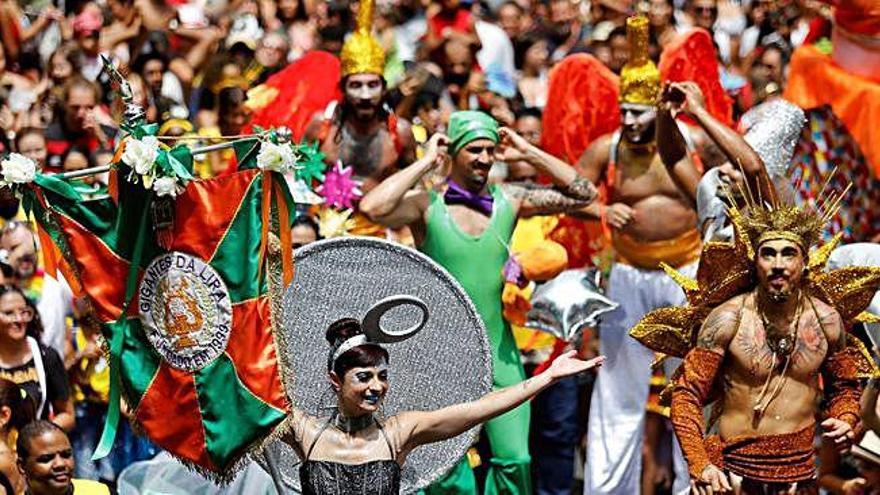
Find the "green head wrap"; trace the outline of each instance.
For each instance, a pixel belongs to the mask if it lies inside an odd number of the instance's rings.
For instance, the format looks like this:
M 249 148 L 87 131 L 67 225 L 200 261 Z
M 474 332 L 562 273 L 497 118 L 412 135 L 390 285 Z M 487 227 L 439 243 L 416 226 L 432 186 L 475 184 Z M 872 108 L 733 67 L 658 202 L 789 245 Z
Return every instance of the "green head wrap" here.
M 478 111 L 458 111 L 451 114 L 447 133 L 449 140 L 449 151 L 451 155 L 455 155 L 463 147 L 474 140 L 481 139 L 488 139 L 496 143 L 499 141 L 498 127 L 497 121 L 492 117 L 485 113 Z

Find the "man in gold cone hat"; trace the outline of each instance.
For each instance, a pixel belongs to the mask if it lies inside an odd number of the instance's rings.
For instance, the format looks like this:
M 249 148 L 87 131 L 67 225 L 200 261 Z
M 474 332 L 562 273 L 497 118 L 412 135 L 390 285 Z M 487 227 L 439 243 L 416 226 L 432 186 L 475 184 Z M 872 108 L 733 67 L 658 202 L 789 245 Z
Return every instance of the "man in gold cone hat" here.
M 345 42 L 340 53 L 341 65 L 340 88 L 343 96 L 341 101 L 332 103 L 322 112 L 314 116 L 306 131 L 306 139 L 319 142 L 326 161 L 331 166 L 340 163 L 345 167 L 352 167 L 354 176 L 361 184 L 360 189 L 365 193 L 398 169 L 414 161 L 416 145 L 409 122 L 396 116 L 385 101 L 386 83 L 383 77 L 385 65 L 385 52 L 380 42 L 372 33 L 372 21 L 375 0 L 360 0 L 358 8 L 356 29 Z M 353 215 L 354 227 L 349 234 L 385 237 L 385 229 L 369 221 L 357 211 Z
M 658 307 L 683 304 L 686 298 L 679 287 L 659 268 L 662 262 L 693 275 L 701 248 L 701 235 L 696 229 L 695 192 L 702 172 L 699 156 L 689 151 L 677 124 L 669 110 L 671 106 L 688 114 L 723 151 L 750 165 L 754 157 L 743 140 L 709 114 L 700 88 L 692 82 L 670 83 L 664 87 L 660 72 L 648 54 L 648 19 L 642 16 L 633 16 L 626 23 L 630 54 L 620 74 L 618 104 L 622 121 L 619 130 L 595 140 L 582 155 L 579 165 L 589 180 L 606 185 L 606 205 L 592 205 L 583 211 L 587 217 L 599 219 L 609 227 L 616 260 L 611 270 L 607 295 L 621 306 L 604 317 L 600 329 L 600 353 L 607 355 L 609 365 L 594 385 L 588 429 L 590 433 L 585 470 L 585 494 L 640 493 L 643 473 L 649 481 L 655 469 L 654 454 L 662 449 L 658 435 L 644 435 L 646 431 L 662 432 L 669 410 L 658 405 L 651 384 L 665 380 L 662 372 L 651 378 L 655 354 L 627 335 L 627 331 L 645 314 Z M 688 492 L 689 477 L 679 447 L 673 445 L 674 493 Z

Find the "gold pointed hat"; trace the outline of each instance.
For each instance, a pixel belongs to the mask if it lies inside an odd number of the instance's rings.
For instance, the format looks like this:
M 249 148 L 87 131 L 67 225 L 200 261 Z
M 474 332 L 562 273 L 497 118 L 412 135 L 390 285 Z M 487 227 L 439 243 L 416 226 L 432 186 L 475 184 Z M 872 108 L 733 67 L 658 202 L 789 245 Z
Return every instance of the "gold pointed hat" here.
M 379 41 L 372 34 L 372 20 L 375 0 L 360 0 L 355 31 L 344 43 L 341 53 L 341 65 L 343 77 L 354 74 L 372 74 L 383 75 L 385 62 L 385 53 Z
M 661 89 L 661 78 L 659 70 L 649 57 L 649 22 L 646 16 L 638 15 L 627 18 L 626 25 L 629 48 L 629 59 L 621 71 L 619 101 L 625 103 L 652 105 L 657 103 Z

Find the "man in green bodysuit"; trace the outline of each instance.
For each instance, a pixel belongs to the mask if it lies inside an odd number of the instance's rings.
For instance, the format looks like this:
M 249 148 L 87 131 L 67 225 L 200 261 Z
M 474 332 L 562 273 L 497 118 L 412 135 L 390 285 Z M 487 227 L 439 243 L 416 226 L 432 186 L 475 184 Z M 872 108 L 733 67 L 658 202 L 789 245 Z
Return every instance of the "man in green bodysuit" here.
M 374 221 L 392 228 L 409 226 L 420 250 L 447 269 L 462 285 L 474 303 L 486 326 L 492 349 L 495 389 L 524 381 L 525 375 L 512 333 L 502 314 L 503 268 L 509 257 L 508 244 L 518 217 L 549 214 L 578 210 L 594 200 L 597 192 L 590 182 L 578 176 L 572 167 L 532 145 L 512 130 L 498 127 L 497 122 L 487 114 L 475 111 L 459 111 L 451 115 L 447 136 L 439 134 L 432 136 L 421 159 L 383 181 L 360 200 L 360 210 Z M 485 424 L 492 452 L 485 490 L 486 494 L 532 494 L 528 452 L 529 406 L 525 404 Z M 489 170 L 496 161 L 513 162 L 526 161 L 550 179 L 553 186 L 518 184 L 488 185 Z M 445 478 L 431 488 L 428 493 L 476 493 L 476 481 L 464 460 Z M 423 176 L 445 164 L 451 159 L 445 190 L 427 191 L 418 187 Z

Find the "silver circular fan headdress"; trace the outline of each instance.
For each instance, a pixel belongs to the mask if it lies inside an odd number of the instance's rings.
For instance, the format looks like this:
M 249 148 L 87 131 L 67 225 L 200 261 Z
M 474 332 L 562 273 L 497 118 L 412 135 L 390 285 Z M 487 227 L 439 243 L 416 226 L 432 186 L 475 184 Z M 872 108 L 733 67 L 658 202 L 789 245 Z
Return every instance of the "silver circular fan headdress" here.
M 276 336 L 285 387 L 296 408 L 318 416 L 328 416 L 337 401 L 329 387 L 327 368 L 329 345 L 325 339 L 325 331 L 332 322 L 345 317 L 362 319 L 365 334 L 371 342 L 381 342 L 390 355 L 391 387 L 384 400 L 383 415 L 388 417 L 405 410 L 431 410 L 481 397 L 491 390 L 491 350 L 482 321 L 472 303 L 456 280 L 440 266 L 419 252 L 384 240 L 362 237 L 343 237 L 316 242 L 297 250 L 295 257 L 295 279 L 284 296 L 282 323 Z M 464 454 L 478 433 L 476 429 L 452 439 L 420 447 L 409 454 L 402 470 L 401 493 L 411 493 L 425 487 L 452 468 Z M 292 448 L 275 440 L 254 458 L 273 476 L 280 494 L 299 492 L 298 468 L 300 462 Z

